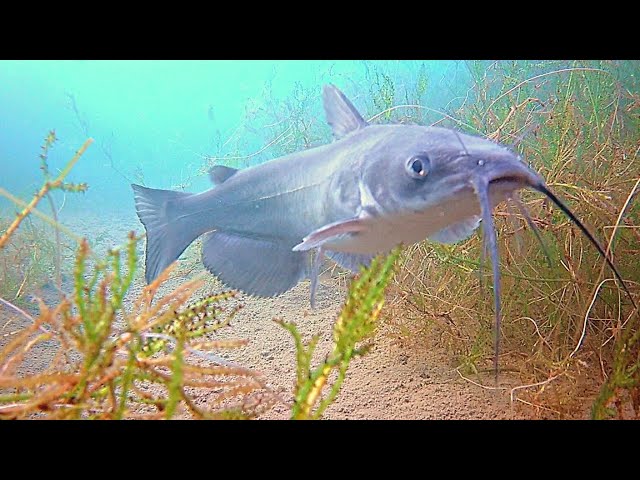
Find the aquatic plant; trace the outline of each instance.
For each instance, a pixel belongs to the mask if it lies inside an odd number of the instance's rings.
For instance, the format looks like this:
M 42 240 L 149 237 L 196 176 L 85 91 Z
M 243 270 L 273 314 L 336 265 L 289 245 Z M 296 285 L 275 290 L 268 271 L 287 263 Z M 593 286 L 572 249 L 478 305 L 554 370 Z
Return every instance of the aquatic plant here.
M 246 342 L 223 340 L 207 340 L 205 336 L 227 326 L 238 308 L 225 312 L 221 304 L 233 296 L 232 292 L 206 296 L 186 306 L 188 300 L 202 285 L 202 280 L 192 279 L 152 302 L 171 271 L 170 267 L 155 281 L 144 288 L 130 310 L 124 308 L 123 301 L 134 277 L 137 262 L 136 249 L 137 238 L 132 232 L 124 249 L 111 250 L 104 261 L 98 262 L 89 273 L 86 268 L 90 249 L 85 239 L 79 245 L 75 265 L 73 294 L 51 309 L 40 301 L 40 315 L 0 350 L 0 387 L 3 391 L 0 401 L 0 418 L 23 418 L 39 414 L 51 418 L 171 418 L 182 412 L 177 408 L 182 404 L 190 415 L 197 418 L 245 418 L 255 416 L 273 403 L 274 398 L 255 373 L 247 369 L 229 364 L 219 357 L 207 352 L 213 349 L 237 348 Z M 29 353 L 45 342 L 52 360 L 42 371 L 23 376 L 17 372 Z M 219 389 L 208 409 L 197 406 L 193 398 L 195 392 L 211 388 Z M 199 365 L 202 357 L 218 364 L 212 367 Z
M 117 163 L 113 156 L 113 149 L 116 139 L 115 133 L 111 131 L 110 135 L 105 137 L 97 142 L 98 147 L 105 158 L 109 163 L 110 168 L 128 183 L 132 183 L 132 179 Z M 70 92 L 66 92 L 66 96 L 68 101 L 68 107 L 74 117 L 78 130 L 86 137 L 92 137 L 91 132 L 90 123 L 87 115 L 82 112 L 79 107 L 75 95 Z M 144 185 L 144 172 L 139 164 L 131 174 L 137 182 Z
M 624 418 L 625 410 L 625 403 L 630 403 L 636 418 L 640 418 L 640 322 L 637 315 L 629 317 L 625 322 L 618 325 L 617 330 L 613 334 L 615 342 L 612 371 L 602 386 L 598 395 L 593 405 L 591 414 L 593 419 L 602 419 L 611 417 Z
M 331 141 L 331 133 L 323 118 L 321 105 L 318 101 L 318 88 L 305 87 L 301 82 L 295 82 L 289 96 L 283 99 L 276 96 L 271 82 L 266 82 L 260 97 L 249 101 L 245 109 L 245 115 L 239 126 L 225 136 L 219 131 L 210 153 L 203 156 L 203 161 L 198 173 L 206 174 L 212 166 L 220 164 L 236 168 L 244 168 L 262 163 L 270 159 L 320 145 Z
M 209 350 L 241 347 L 246 342 L 234 340 L 212 340 L 207 337 L 227 326 L 239 307 L 226 311 L 222 304 L 234 296 L 233 292 L 205 296 L 194 302 L 186 304 L 202 285 L 202 280 L 197 278 L 186 282 L 152 302 L 167 279 L 173 266 L 164 271 L 153 283 L 145 287 L 129 309 L 124 307 L 124 300 L 135 276 L 137 262 L 136 245 L 139 240 L 132 232 L 126 245 L 109 251 L 105 259 L 89 262 L 92 253 L 85 238 L 79 241 L 73 272 L 73 294 L 64 295 L 59 305 L 50 307 L 39 298 L 39 315 L 35 317 L 3 298 L 3 308 L 8 307 L 30 323 L 26 327 L 4 334 L 0 356 L 0 418 L 171 418 L 183 411 L 197 418 L 250 418 L 267 409 L 275 400 L 275 396 L 264 386 L 256 373 L 226 361 Z M 73 191 L 85 189 L 84 185 L 65 184 L 63 180 L 91 142 L 87 141 L 56 179 L 47 181 L 27 205 L 3 190 L 4 196 L 24 207 L 0 238 L 3 246 L 9 245 L 21 222 L 36 213 L 59 228 L 63 227 L 36 210 L 35 206 L 53 188 L 63 188 Z M 197 406 L 192 396 L 203 389 L 217 389 L 208 409 Z M 34 371 L 27 360 L 36 353 L 47 361 Z M 201 365 L 203 359 L 214 363 L 214 367 Z M 51 146 L 55 137 L 52 132 L 49 138 Z
M 32 324 L 20 331 L 0 350 L 0 418 L 30 418 L 34 415 L 60 419 L 172 418 L 179 413 L 188 413 L 195 418 L 221 419 L 252 418 L 269 409 L 278 399 L 254 371 L 231 364 L 209 350 L 242 347 L 247 341 L 229 340 L 212 340 L 205 338 L 229 325 L 239 306 L 226 312 L 221 305 L 236 294 L 229 292 L 206 296 L 183 307 L 204 283 L 200 278 L 193 278 L 151 303 L 173 271 L 174 263 L 152 283 L 145 287 L 129 309 L 124 308 L 123 302 L 136 272 L 136 244 L 139 240 L 132 232 L 124 249 L 114 249 L 89 272 L 87 267 L 90 251 L 86 239 L 80 243 L 75 261 L 73 293 L 60 304 L 51 308 L 40 302 L 40 316 L 30 317 Z M 386 258 L 378 258 L 352 282 L 346 303 L 334 326 L 334 347 L 324 362 L 313 370 L 309 367 L 318 336 L 305 347 L 294 324 L 280 322 L 294 337 L 296 342 L 298 379 L 292 413 L 294 419 L 319 418 L 338 394 L 351 359 L 368 352 L 372 343 L 360 344 L 373 336 L 384 300 L 384 290 L 391 276 L 393 263 L 401 252 L 397 249 Z M 42 345 L 49 363 L 41 372 L 20 373 L 25 359 Z M 196 405 L 196 394 L 216 390 L 216 395 L 208 399 L 209 411 Z M 321 392 L 335 370 L 337 375 L 328 394 L 322 399 Z M 200 365 L 203 358 L 217 364 L 213 367 Z M 184 412 L 177 410 L 180 404 L 185 406 Z
M 350 363 L 353 358 L 366 354 L 372 346 L 371 340 L 376 331 L 379 316 L 385 301 L 385 288 L 393 275 L 393 266 L 400 254 L 399 246 L 387 256 L 381 255 L 375 258 L 367 269 L 362 268 L 358 277 L 351 282 L 345 304 L 333 327 L 333 347 L 323 362 L 312 369 L 311 365 L 312 357 L 320 337 L 316 335 L 305 346 L 295 324 L 281 321 L 277 321 L 291 333 L 295 341 L 297 356 L 297 380 L 292 415 L 292 419 L 318 419 L 328 406 L 334 401 L 340 390 Z M 330 389 L 323 398 L 323 389 L 330 384 Z
M 367 67 L 365 77 L 369 86 L 370 95 L 377 112 L 383 112 L 383 119 L 388 121 L 392 118 L 390 108 L 394 106 L 395 102 L 395 84 L 391 78 L 391 76 L 380 69 L 375 68 L 371 70 Z
M 0 297 L 22 306 L 26 305 L 26 298 L 28 294 L 47 282 L 51 275 L 51 271 L 55 268 L 56 246 L 45 227 L 27 217 L 20 229 L 13 234 L 0 251 Z M 9 227 L 11 220 L 3 217 L 0 220 L 0 231 L 4 231 Z
M 51 179 L 47 163 L 47 159 L 48 151 L 56 140 L 55 131 L 53 130 L 48 134 L 42 147 L 43 152 L 40 156 L 42 161 L 41 168 L 43 171 L 45 180 L 42 186 L 23 210 L 17 213 L 15 220 L 10 224 L 6 230 L 0 237 L 0 248 L 4 247 L 13 233 L 17 230 L 22 222 L 35 208 L 40 201 L 51 191 L 57 189 L 74 192 L 83 192 L 89 187 L 84 183 L 77 184 L 65 182 L 66 177 L 85 151 L 94 140 L 88 139 L 58 175 L 55 179 Z M 0 194 L 12 200 L 12 196 L 2 188 L 0 186 Z
M 28 230 L 16 235 L 17 230 L 35 209 L 40 201 L 47 198 L 51 208 L 54 224 L 57 223 L 57 209 L 50 192 L 57 190 L 68 192 L 85 192 L 89 186 L 85 183 L 74 184 L 65 181 L 66 177 L 93 140 L 89 139 L 56 177 L 52 178 L 47 161 L 49 152 L 57 140 L 55 131 L 51 130 L 44 139 L 40 155 L 40 168 L 43 174 L 43 183 L 29 203 L 23 204 L 22 210 L 16 213 L 15 219 L 10 222 L 0 218 L 1 233 L 0 238 L 0 260 L 3 282 L 0 287 L 0 296 L 16 301 L 32 289 L 43 284 L 48 272 L 50 262 L 52 258 L 56 283 L 59 291 L 61 283 L 61 241 L 58 228 L 54 228 L 55 243 L 50 241 L 44 229 L 30 221 Z M 17 204 L 21 202 L 0 186 L 0 194 Z

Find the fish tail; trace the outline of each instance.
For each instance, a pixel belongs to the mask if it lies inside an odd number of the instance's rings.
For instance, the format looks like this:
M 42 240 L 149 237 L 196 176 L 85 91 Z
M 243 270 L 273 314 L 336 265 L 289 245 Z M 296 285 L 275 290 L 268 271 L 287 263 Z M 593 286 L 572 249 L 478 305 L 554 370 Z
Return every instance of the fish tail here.
M 180 256 L 185 249 L 200 235 L 199 231 L 180 220 L 180 215 L 184 209 L 184 199 L 193 195 L 189 193 L 147 188 L 136 184 L 131 184 L 134 192 L 136 210 L 139 218 L 146 230 L 145 275 L 148 284 L 152 281 L 167 267 Z

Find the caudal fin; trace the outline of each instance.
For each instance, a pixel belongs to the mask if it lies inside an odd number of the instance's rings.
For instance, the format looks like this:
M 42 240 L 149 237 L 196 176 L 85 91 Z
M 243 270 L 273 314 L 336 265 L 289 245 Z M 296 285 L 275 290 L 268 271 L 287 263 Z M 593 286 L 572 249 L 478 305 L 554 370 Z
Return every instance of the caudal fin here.
M 148 284 L 152 281 L 168 266 L 179 257 L 182 252 L 199 236 L 199 232 L 178 220 L 180 214 L 182 210 L 182 200 L 192 195 L 188 193 L 148 188 L 136 184 L 132 184 L 135 200 L 136 210 L 139 218 L 145 227 L 147 239 L 146 246 L 145 277 Z

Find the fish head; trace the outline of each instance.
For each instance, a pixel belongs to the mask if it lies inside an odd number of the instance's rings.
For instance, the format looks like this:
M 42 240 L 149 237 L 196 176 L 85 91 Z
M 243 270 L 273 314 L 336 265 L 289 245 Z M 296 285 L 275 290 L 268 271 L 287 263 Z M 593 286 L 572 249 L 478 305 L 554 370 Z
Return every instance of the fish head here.
M 431 211 L 446 216 L 449 223 L 480 213 L 479 192 L 485 191 L 493 206 L 510 197 L 517 190 L 529 187 L 537 189 L 545 184 L 541 176 L 524 163 L 520 155 L 505 146 L 487 139 L 436 127 L 403 126 L 390 132 L 386 140 L 381 142 L 363 169 L 363 182 L 380 214 L 393 215 Z

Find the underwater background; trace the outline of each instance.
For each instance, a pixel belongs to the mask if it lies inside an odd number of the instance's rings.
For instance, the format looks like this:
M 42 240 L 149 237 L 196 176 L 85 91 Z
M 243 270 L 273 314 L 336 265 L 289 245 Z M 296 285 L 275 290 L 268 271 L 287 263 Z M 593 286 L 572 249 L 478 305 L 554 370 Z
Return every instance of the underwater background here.
M 231 147 L 241 155 L 248 155 L 259 150 L 272 139 L 274 128 L 258 123 L 269 104 L 298 100 L 307 117 L 324 124 L 320 90 L 324 83 L 334 83 L 359 105 L 369 92 L 362 89 L 371 74 L 371 65 L 382 66 L 395 83 L 413 77 L 420 72 L 429 77 L 429 107 L 442 108 L 451 100 L 452 92 L 443 84 L 464 86 L 468 79 L 465 67 L 457 62 L 434 61 L 430 62 L 398 61 L 390 62 L 334 61 L 102 61 L 0 61 L 0 179 L 10 191 L 22 195 L 30 193 L 39 185 L 39 160 L 35 148 L 49 130 L 54 129 L 59 140 L 48 158 L 52 173 L 61 168 L 89 135 L 97 141 L 73 170 L 69 180 L 86 182 L 91 186 L 84 197 L 68 198 L 66 212 L 79 206 L 112 211 L 133 210 L 133 198 L 129 183 L 134 182 L 158 188 L 184 187 L 187 183 L 193 191 L 209 188 L 208 177 L 202 174 L 208 156 L 228 154 Z M 274 157 L 274 150 L 268 150 L 239 163 L 241 167 L 256 164 Z M 315 143 L 330 141 L 329 127 L 323 125 L 326 134 Z
M 153 188 L 200 192 L 212 187 L 207 171 L 217 163 L 241 169 L 333 140 L 322 106 L 322 85 L 336 84 L 370 123 L 412 123 L 448 127 L 510 145 L 584 221 L 613 258 L 637 304 L 640 285 L 640 61 L 630 60 L 352 60 L 228 60 L 206 61 L 112 60 L 0 60 L 0 233 L 7 242 L 0 250 L 0 298 L 36 316 L 36 296 L 52 307 L 66 294 L 86 288 L 77 266 L 86 260 L 84 277 L 109 278 L 106 265 L 125 265 L 125 250 L 136 261 L 126 265 L 132 293 L 144 291 L 144 242 L 131 240 L 116 262 L 112 247 L 126 244 L 128 231 L 145 232 L 136 215 L 131 182 Z M 503 278 L 504 346 L 501 367 L 521 396 L 524 418 L 603 418 L 640 415 L 640 317 L 599 256 L 564 216 L 533 192 L 525 192 L 522 198 L 547 250 L 546 255 L 522 216 L 500 205 L 495 213 Z M 480 234 L 454 246 L 425 242 L 407 247 L 397 259 L 395 276 L 384 270 L 385 282 L 390 282 L 382 315 L 385 334 L 377 338 L 371 366 L 356 368 L 351 387 L 356 393 L 327 410 L 330 418 L 443 418 L 462 418 L 507 418 L 505 404 L 479 396 L 457 405 L 449 391 L 440 396 L 429 388 L 469 377 L 483 384 L 493 350 L 491 279 L 482 282 Z M 296 322 L 308 300 L 307 284 L 280 297 L 266 300 L 240 297 L 248 306 L 238 318 L 240 336 L 261 341 L 233 359 L 241 364 L 280 375 L 269 379 L 288 393 L 297 358 L 279 326 L 263 326 L 276 315 Z M 331 335 L 331 324 L 346 297 L 347 275 L 328 266 L 324 273 L 324 301 L 317 312 L 304 312 L 305 335 Z M 89 186 L 83 193 L 55 187 L 43 195 L 36 209 L 69 229 L 54 228 L 29 211 L 16 231 L 6 229 L 44 183 L 43 170 L 54 179 L 88 138 L 94 139 L 64 181 Z M 182 256 L 170 287 L 187 283 L 203 271 L 198 247 L 190 247 Z M 428 358 L 437 366 L 413 385 L 411 400 L 386 389 L 390 383 L 408 385 L 425 364 L 424 351 L 438 351 L 447 360 Z M 0 305 L 0 372 L 15 325 L 11 306 Z M 39 393 L 5 395 L 0 377 L 0 414 Z M 390 364 L 389 351 L 403 358 L 388 375 L 372 376 Z M 118 314 L 109 314 L 121 320 L 133 301 L 130 296 L 118 299 Z M 225 288 L 207 275 L 208 294 Z M 125 406 L 108 413 L 109 418 L 128 417 Z M 39 353 L 56 349 L 45 342 Z M 88 238 L 84 255 L 81 237 Z M 118 291 L 113 284 L 103 291 Z

